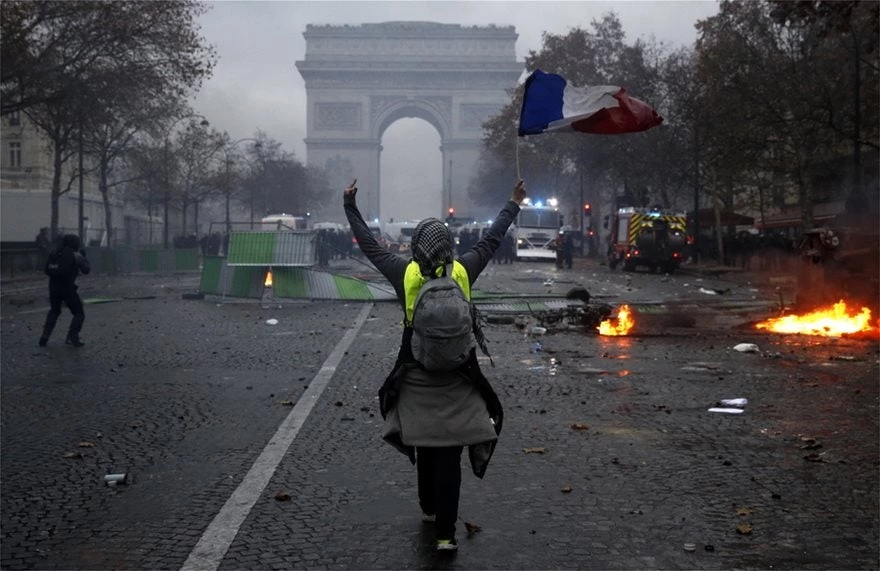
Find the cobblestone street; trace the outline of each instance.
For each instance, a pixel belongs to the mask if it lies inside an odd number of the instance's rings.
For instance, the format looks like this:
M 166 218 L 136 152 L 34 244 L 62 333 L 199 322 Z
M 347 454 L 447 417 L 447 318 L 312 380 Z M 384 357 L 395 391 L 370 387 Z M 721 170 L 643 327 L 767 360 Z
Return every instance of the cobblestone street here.
M 235 493 L 256 493 L 239 526 L 216 522 L 228 536 L 227 544 L 210 544 L 220 569 L 878 569 L 879 531 L 878 341 L 861 339 L 823 339 L 762 333 L 741 325 L 767 315 L 777 293 L 754 282 L 690 275 L 626 274 L 583 263 L 573 271 L 558 272 L 540 264 L 491 265 L 477 283 L 481 291 L 562 295 L 582 284 L 597 302 L 665 307 L 666 313 L 644 314 L 637 335 L 613 338 L 574 328 L 549 328 L 538 351 L 528 330 L 539 321 L 490 323 L 486 331 L 496 367 L 482 363 L 505 408 L 504 432 L 484 480 L 475 479 L 464 461 L 457 556 L 437 558 L 430 526 L 420 522 L 414 466 L 383 441 L 376 391 L 393 364 L 399 341 L 401 312 L 397 304 L 290 301 L 186 300 L 181 295 L 198 289 L 198 275 L 80 279 L 87 304 L 82 350 L 63 345 L 66 310 L 47 349 L 36 347 L 46 308 L 42 284 L 5 286 L 2 321 L 2 569 L 181 569 L 221 510 L 236 509 Z M 720 399 L 747 397 L 742 415 L 708 412 Z M 123 471 L 131 476 L 127 484 L 107 487 L 102 477 Z M 275 441 L 289 424 L 299 422 L 287 449 Z M 740 353 L 731 348 L 741 341 L 758 344 L 760 353 Z M 335 271 L 369 275 L 366 267 L 351 263 Z M 267 453 L 278 458 L 277 467 L 257 462 Z M 704 296 L 699 288 L 728 292 Z M 480 526 L 468 534 L 464 522 Z

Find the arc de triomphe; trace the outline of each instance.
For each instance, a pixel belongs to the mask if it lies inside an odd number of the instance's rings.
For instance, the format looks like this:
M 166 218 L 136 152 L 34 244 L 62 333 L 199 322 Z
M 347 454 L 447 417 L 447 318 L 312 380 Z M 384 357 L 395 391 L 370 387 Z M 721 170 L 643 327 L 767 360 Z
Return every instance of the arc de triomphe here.
M 306 56 L 295 64 L 305 81 L 307 96 L 307 164 L 327 168 L 331 184 L 342 189 L 357 175 L 362 212 L 368 220 L 380 216 L 380 168 L 381 138 L 386 129 L 398 119 L 409 117 L 421 118 L 435 127 L 440 134 L 444 192 L 441 203 L 446 209 L 450 188 L 454 191 L 456 212 L 466 214 L 473 208 L 465 193 L 479 155 L 483 122 L 502 108 L 510 100 L 506 90 L 515 87 L 524 67 L 515 56 L 516 31 L 512 26 L 466 26 L 425 22 L 387 22 L 352 26 L 308 25 L 305 32 Z

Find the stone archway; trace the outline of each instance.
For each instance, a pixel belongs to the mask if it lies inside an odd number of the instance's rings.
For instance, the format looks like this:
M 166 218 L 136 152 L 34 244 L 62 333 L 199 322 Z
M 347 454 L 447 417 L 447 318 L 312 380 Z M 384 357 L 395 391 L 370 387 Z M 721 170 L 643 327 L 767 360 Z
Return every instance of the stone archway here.
M 346 162 L 358 180 L 361 209 L 365 217 L 374 218 L 380 214 L 380 159 L 382 134 L 393 122 L 406 117 L 420 118 L 434 126 L 440 134 L 443 166 L 444 194 L 454 192 L 460 214 L 474 209 L 465 192 L 479 156 L 483 122 L 502 108 L 510 99 L 506 90 L 514 87 L 523 70 L 515 55 L 516 32 L 513 27 L 474 27 L 426 22 L 389 22 L 354 26 L 308 26 L 304 34 L 307 46 L 305 59 L 295 63 L 305 81 L 307 96 L 307 163 L 324 168 Z M 342 185 L 351 182 L 331 171 L 331 184 Z M 447 204 L 448 196 L 444 196 L 440 203 Z

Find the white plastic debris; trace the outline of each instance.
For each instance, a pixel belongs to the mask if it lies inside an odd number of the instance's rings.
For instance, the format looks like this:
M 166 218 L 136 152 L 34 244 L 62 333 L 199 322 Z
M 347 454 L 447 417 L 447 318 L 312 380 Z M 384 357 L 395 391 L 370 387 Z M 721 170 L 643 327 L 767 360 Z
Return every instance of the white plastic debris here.
M 115 474 L 108 474 L 104 476 L 104 482 L 109 486 L 114 486 L 118 484 L 123 484 L 127 483 L 127 473 L 117 473 Z
M 721 399 L 718 404 L 728 407 L 744 407 L 749 401 L 745 398 L 734 398 L 730 399 Z
M 754 344 L 750 343 L 741 343 L 734 346 L 733 349 L 740 352 L 746 352 L 753 353 L 761 351 L 758 346 Z
M 712 295 L 719 295 L 716 291 L 700 287 L 699 290 L 702 293 Z
M 718 407 L 708 408 L 708 412 L 714 412 L 732 414 L 742 414 L 744 411 L 744 409 L 736 408 Z
M 279 320 L 273 318 L 266 320 L 266 322 L 269 325 L 277 325 Z
M 531 330 L 532 335 L 541 335 L 545 334 L 547 331 L 546 327 L 534 326 Z

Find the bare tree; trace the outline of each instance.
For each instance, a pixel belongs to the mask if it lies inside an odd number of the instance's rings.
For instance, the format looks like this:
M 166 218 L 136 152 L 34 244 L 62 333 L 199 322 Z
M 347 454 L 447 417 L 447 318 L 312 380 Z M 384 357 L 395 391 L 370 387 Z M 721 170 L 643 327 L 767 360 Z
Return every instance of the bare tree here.
M 69 156 L 72 134 L 88 126 L 93 152 L 104 165 L 102 192 L 106 208 L 107 169 L 143 123 L 145 114 L 132 112 L 146 105 L 151 113 L 162 107 L 148 101 L 164 101 L 172 105 L 193 92 L 211 72 L 214 59 L 213 49 L 205 44 L 198 32 L 196 19 L 205 9 L 203 4 L 195 0 L 171 2 L 140 2 L 125 0 L 110 2 L 72 0 L 67 2 L 10 0 L 2 3 L 2 89 L 4 113 L 21 109 L 45 132 L 53 148 L 52 231 L 57 231 L 58 198 L 61 194 L 61 168 Z

